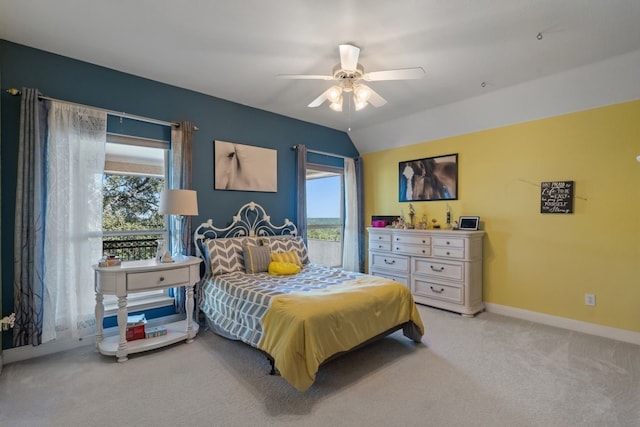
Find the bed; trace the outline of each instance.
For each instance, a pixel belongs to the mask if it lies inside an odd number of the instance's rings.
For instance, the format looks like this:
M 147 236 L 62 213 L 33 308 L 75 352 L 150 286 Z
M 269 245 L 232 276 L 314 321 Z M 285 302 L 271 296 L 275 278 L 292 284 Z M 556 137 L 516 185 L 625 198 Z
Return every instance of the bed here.
M 198 306 L 204 315 L 207 327 L 216 333 L 227 338 L 241 341 L 264 352 L 270 361 L 273 370 L 299 391 L 306 391 L 313 383 L 320 365 L 340 355 L 401 329 L 406 337 L 420 343 L 425 329 L 408 287 L 391 280 L 313 264 L 309 262 L 306 246 L 299 236 L 295 225 L 286 218 L 283 225 L 274 226 L 261 205 L 251 202 L 241 207 L 228 226 L 218 229 L 211 219 L 201 225 L 193 232 L 197 255 L 203 258 L 204 271 L 198 293 Z

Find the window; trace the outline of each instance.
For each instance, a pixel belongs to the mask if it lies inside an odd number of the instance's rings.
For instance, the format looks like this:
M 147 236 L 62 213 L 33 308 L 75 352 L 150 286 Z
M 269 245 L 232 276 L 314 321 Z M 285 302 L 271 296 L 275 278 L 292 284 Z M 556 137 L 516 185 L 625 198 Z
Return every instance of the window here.
M 166 142 L 109 134 L 107 140 L 106 149 L 105 172 L 103 178 L 103 254 L 117 255 L 122 261 L 130 261 L 155 258 L 158 240 L 165 237 L 165 218 L 158 211 L 160 193 L 165 185 L 166 160 L 168 144 Z M 134 306 L 138 310 L 173 304 L 172 298 L 168 296 L 168 291 L 157 290 L 130 294 L 129 299 L 129 307 Z M 105 296 L 104 303 L 108 314 L 117 307 L 117 298 L 113 296 Z
M 307 207 L 307 240 L 310 262 L 317 264 L 338 267 L 342 266 L 342 241 L 344 222 L 343 214 L 344 210 L 343 199 L 344 195 L 343 186 L 343 169 L 334 167 L 308 163 L 306 179 Z

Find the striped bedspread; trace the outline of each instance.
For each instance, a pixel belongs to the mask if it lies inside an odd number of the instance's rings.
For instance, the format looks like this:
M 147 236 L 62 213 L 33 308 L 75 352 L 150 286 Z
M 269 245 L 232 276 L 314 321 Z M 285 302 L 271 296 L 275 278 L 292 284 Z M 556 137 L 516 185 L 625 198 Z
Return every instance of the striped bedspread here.
M 274 276 L 267 273 L 249 274 L 237 272 L 222 275 L 212 278 L 203 285 L 200 307 L 212 324 L 231 338 L 240 340 L 271 355 L 282 377 L 299 390 L 304 391 L 312 384 L 320 364 L 335 353 L 346 351 L 395 326 L 408 322 L 412 327 L 404 329 L 405 335 L 416 341 L 420 341 L 424 328 L 410 293 L 405 286 L 387 279 L 311 264 L 304 267 L 299 274 L 288 276 Z

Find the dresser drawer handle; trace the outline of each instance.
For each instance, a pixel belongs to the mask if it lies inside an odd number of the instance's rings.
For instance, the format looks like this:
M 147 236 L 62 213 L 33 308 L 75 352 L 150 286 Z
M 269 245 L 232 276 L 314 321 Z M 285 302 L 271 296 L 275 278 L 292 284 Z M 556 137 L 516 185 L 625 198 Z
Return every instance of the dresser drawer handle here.
M 383 236 L 379 236 L 378 239 L 383 239 Z
M 423 254 L 427 252 L 426 251 L 424 248 L 422 251 Z
M 159 279 L 159 282 L 163 282 L 165 279 L 162 275 Z
M 385 246 L 382 245 L 378 245 L 378 248 L 381 249 Z
M 449 245 L 450 243 L 451 242 L 447 241 L 446 244 Z
M 430 288 L 432 292 L 440 294 L 440 293 L 444 292 L 444 288 L 440 288 L 439 290 L 434 288 L 433 286 L 430 286 Z
M 395 260 L 388 261 L 387 259 L 384 259 L 385 264 L 391 265 L 395 264 Z
M 444 271 L 444 267 L 440 267 L 439 269 L 433 267 L 435 266 L 431 265 L 430 267 L 432 271 L 437 272 L 442 272 Z
M 450 252 L 446 252 L 446 255 L 449 256 L 450 254 Z
M 422 240 L 422 243 L 425 244 L 426 244 L 426 240 Z

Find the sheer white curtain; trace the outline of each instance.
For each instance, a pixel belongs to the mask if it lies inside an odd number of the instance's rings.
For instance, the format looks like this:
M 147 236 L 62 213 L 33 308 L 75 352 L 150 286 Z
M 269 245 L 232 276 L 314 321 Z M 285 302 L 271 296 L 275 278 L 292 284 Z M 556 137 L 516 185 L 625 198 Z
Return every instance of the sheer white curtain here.
M 43 342 L 63 338 L 85 336 L 95 331 L 94 305 L 94 277 L 92 267 L 102 255 L 102 218 L 103 212 L 102 179 L 104 170 L 106 135 L 106 113 L 80 106 L 61 102 L 51 102 L 48 118 L 48 150 L 46 179 L 47 183 L 45 225 L 45 271 L 44 278 L 45 288 Z
M 343 269 L 351 271 L 360 271 L 359 246 L 359 213 L 358 201 L 356 172 L 354 159 L 346 158 L 344 159 L 345 221 L 343 241 L 343 258 L 342 265 Z

